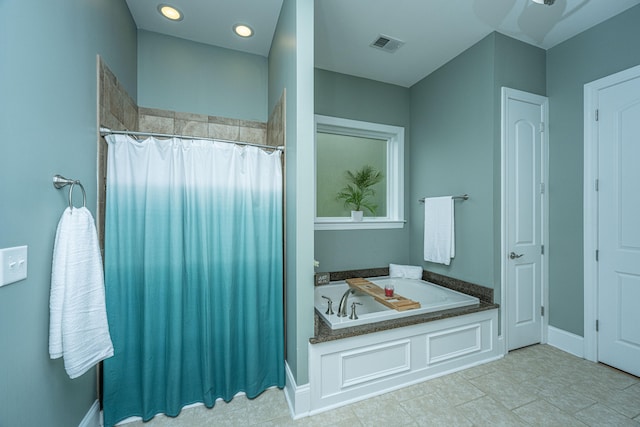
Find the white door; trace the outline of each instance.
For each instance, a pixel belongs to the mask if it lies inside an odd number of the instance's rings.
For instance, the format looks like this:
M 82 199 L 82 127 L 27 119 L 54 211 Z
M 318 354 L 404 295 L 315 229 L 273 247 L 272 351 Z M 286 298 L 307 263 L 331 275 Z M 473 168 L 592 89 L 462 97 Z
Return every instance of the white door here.
M 542 336 L 543 232 L 544 158 L 544 129 L 546 117 L 547 98 L 509 89 L 504 89 L 503 104 L 503 128 L 505 139 L 503 143 L 506 167 L 504 200 L 506 220 L 503 249 L 506 265 L 505 289 L 506 297 L 506 334 L 508 351 L 514 349 L 541 342 Z
M 598 254 L 598 360 L 640 377 L 640 75 L 636 77 L 602 89 L 598 94 Z

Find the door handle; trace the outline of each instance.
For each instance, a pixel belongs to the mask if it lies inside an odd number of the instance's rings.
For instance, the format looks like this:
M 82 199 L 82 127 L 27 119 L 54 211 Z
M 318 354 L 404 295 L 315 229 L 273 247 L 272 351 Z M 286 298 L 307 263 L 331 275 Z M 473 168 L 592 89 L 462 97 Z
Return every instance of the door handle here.
M 509 258 L 512 259 L 516 259 L 521 257 L 525 254 L 517 254 L 512 251 L 509 255 Z

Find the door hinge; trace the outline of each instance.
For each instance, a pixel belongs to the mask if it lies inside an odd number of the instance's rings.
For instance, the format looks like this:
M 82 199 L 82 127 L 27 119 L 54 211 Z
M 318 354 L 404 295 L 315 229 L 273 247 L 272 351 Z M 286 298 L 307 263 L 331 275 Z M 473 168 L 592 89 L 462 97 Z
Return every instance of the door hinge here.
M 544 255 L 544 245 L 541 245 L 541 255 Z
M 596 109 L 595 112 L 595 121 L 599 121 L 599 109 Z
M 599 332 L 599 320 L 596 320 L 595 325 L 596 332 Z
M 545 185 L 544 183 L 540 183 L 540 194 L 544 194 L 545 192 Z
M 545 125 L 544 122 L 541 122 L 540 125 L 540 133 L 544 133 L 545 129 Z
M 599 250 L 596 250 L 595 253 L 595 260 L 598 261 L 599 261 Z
M 599 179 L 596 179 L 595 182 L 595 190 L 596 192 L 599 191 Z
M 545 310 L 544 311 L 544 306 L 541 306 L 541 316 L 542 316 L 546 315 L 544 314 Z

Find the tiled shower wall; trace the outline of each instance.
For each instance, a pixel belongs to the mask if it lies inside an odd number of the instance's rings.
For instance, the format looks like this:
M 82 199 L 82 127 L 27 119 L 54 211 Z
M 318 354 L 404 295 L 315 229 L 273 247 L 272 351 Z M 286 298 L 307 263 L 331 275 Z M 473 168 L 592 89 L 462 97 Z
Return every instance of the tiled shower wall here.
M 99 115 L 100 125 L 114 130 L 137 130 L 138 126 L 138 107 L 135 102 L 120 83 L 116 77 L 99 56 L 98 58 L 99 82 Z
M 245 142 L 274 146 L 285 146 L 284 101 L 284 93 L 273 110 L 268 123 L 227 118 L 197 114 L 138 107 L 102 59 L 98 56 L 98 80 L 99 90 L 98 97 L 99 119 L 98 125 L 113 130 L 124 130 L 219 139 L 223 140 Z M 107 145 L 103 137 L 98 137 L 98 173 L 99 181 L 97 229 L 102 249 L 104 247 L 104 228 L 106 189 L 106 171 Z
M 103 60 L 98 55 L 98 117 L 98 127 L 104 127 L 114 130 L 125 130 L 138 131 L 138 107 Z M 107 144 L 103 137 L 98 136 L 98 148 L 98 209 L 96 221 L 96 225 L 101 247 L 104 251 L 104 228 L 106 188 Z
M 286 127 L 285 124 L 285 92 L 283 92 L 280 98 L 274 107 L 269 118 L 267 125 L 267 140 L 266 144 L 270 146 L 280 146 L 284 147 L 286 143 L 285 138 L 285 131 Z

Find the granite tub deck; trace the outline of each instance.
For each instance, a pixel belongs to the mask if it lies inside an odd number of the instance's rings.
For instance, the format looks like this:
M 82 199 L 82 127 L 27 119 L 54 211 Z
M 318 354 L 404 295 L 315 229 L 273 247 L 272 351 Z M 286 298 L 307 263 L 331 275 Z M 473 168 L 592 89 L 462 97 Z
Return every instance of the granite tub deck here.
M 450 289 L 477 297 L 480 301 L 479 305 L 423 314 L 362 325 L 335 330 L 331 329 L 316 311 L 314 317 L 314 336 L 309 340 L 310 344 L 315 344 L 347 338 L 419 324 L 499 308 L 498 304 L 493 303 L 493 290 L 488 288 L 427 271 L 423 271 L 422 279 Z M 358 277 L 373 277 L 388 276 L 389 268 L 374 268 L 376 269 L 356 270 L 330 273 L 330 281 L 338 281 Z

